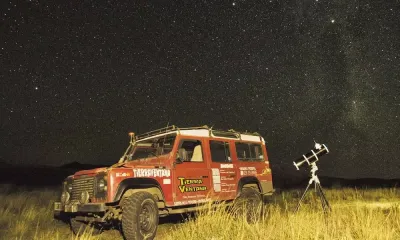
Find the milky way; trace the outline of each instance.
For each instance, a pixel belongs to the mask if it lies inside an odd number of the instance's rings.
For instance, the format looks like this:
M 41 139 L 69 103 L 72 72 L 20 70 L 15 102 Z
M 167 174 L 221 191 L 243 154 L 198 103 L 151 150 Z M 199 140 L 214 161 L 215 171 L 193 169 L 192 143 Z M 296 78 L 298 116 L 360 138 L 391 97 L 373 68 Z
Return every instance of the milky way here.
M 399 177 L 400 163 L 400 98 L 400 52 L 399 1 L 347 1 L 275 1 L 196 1 L 192 3 L 173 1 L 150 1 L 126 4 L 119 1 L 47 2 L 33 1 L 1 1 L 0 6 L 0 87 L 1 100 L 0 113 L 0 160 L 20 164 L 36 164 L 59 165 L 74 161 L 85 163 L 114 163 L 128 145 L 128 131 L 142 132 L 172 124 L 180 126 L 195 126 L 207 124 L 216 128 L 256 131 L 265 136 L 271 162 L 277 170 L 293 171 L 292 161 L 312 148 L 314 139 L 328 145 L 331 153 L 321 161 L 320 171 L 323 175 L 347 177 Z

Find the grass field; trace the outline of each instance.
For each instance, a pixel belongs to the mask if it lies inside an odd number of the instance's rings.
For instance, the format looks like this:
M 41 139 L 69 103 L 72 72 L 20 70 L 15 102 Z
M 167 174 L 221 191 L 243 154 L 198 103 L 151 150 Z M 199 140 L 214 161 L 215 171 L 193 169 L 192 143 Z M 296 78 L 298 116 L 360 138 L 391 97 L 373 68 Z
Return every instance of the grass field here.
M 275 195 L 265 207 L 265 211 L 259 221 L 250 224 L 242 219 L 235 218 L 221 209 L 199 212 L 197 217 L 190 220 L 181 219 L 180 223 L 173 221 L 162 223 L 159 227 L 156 239 L 183 239 L 187 240 L 202 239 L 214 240 L 231 239 L 337 239 L 345 240 L 352 239 L 374 240 L 379 239 L 400 239 L 400 205 L 398 201 L 400 197 L 400 192 L 397 188 L 383 189 L 351 189 L 347 188 L 324 190 L 332 208 L 330 214 L 323 214 L 318 199 L 312 192 L 308 193 L 307 198 L 298 213 L 294 213 L 293 211 L 302 192 L 294 190 Z M 16 189 L 10 185 L 1 185 L 0 190 L 0 239 L 36 239 L 40 240 L 57 239 L 122 239 L 118 230 L 109 230 L 98 236 L 90 236 L 90 232 L 79 238 L 73 235 L 66 224 L 53 219 L 52 204 L 58 197 L 58 192 L 54 190 L 27 190 L 22 188 Z

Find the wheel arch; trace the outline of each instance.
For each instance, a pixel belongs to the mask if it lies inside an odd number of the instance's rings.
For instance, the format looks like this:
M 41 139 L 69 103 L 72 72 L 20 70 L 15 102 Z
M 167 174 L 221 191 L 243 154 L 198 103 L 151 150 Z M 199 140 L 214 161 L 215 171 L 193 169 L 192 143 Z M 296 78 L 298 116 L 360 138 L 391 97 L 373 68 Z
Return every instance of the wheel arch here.
M 118 186 L 116 193 L 114 197 L 113 202 L 117 202 L 121 200 L 123 196 L 124 197 L 132 195 L 134 193 L 141 191 L 146 191 L 150 193 L 157 198 L 155 199 L 157 200 L 164 201 L 165 197 L 160 185 L 155 179 L 147 178 L 130 178 L 128 179 L 123 179 Z
M 254 188 L 260 192 L 261 194 L 262 192 L 262 188 L 259 181 L 256 177 L 252 176 L 247 176 L 241 178 L 238 183 L 237 196 L 240 195 L 241 192 L 244 187 L 250 187 Z

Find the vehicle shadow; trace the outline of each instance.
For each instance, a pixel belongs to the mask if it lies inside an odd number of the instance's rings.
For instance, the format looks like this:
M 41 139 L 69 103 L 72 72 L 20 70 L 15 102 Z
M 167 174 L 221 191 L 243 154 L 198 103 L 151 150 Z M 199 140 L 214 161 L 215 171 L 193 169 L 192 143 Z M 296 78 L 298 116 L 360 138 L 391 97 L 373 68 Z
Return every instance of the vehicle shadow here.
M 186 222 L 190 220 L 195 220 L 197 216 L 198 215 L 194 212 L 190 212 L 192 213 L 174 214 L 172 214 L 165 217 L 161 217 L 159 220 L 159 225 L 172 224 L 181 224 Z

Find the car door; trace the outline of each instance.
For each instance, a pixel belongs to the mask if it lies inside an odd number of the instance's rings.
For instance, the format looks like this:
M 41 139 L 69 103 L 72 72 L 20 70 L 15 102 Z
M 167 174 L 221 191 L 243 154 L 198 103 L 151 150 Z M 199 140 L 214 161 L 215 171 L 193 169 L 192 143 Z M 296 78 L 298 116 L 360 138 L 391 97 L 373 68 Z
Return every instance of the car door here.
M 210 188 L 210 180 L 206 162 L 204 156 L 204 139 L 198 138 L 183 137 L 179 142 L 176 162 L 173 173 L 174 177 L 173 179 L 174 183 L 174 204 L 179 205 L 194 204 L 206 201 Z
M 235 168 L 237 163 L 233 161 L 231 153 L 233 149 L 233 142 L 225 139 L 210 139 L 208 142 L 209 151 L 210 167 L 212 177 L 211 182 L 213 188 L 212 195 L 216 198 L 222 200 L 230 199 L 234 198 L 237 190 L 237 184 L 236 186 L 237 178 Z
M 239 177 L 245 177 L 252 176 L 257 177 L 257 175 L 262 173 L 265 169 L 265 162 L 264 164 L 265 158 L 264 153 L 262 150 L 262 144 L 257 142 L 236 142 L 235 144 L 236 152 L 236 156 L 238 160 L 238 167 Z

